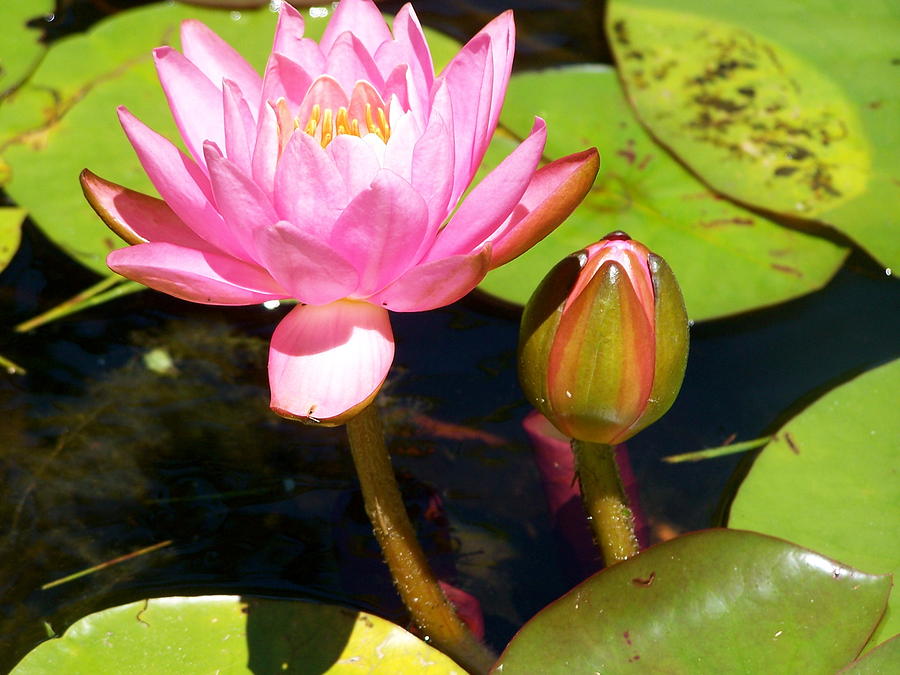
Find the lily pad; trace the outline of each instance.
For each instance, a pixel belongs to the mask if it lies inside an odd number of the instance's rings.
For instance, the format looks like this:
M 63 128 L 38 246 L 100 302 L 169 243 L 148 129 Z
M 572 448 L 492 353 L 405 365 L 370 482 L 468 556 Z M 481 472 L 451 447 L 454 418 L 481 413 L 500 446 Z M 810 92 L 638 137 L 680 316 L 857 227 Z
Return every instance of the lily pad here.
M 63 636 L 41 643 L 13 669 L 11 675 L 45 675 L 49 673 L 115 673 L 119 675 L 146 675 L 161 674 L 198 675 L 212 673 L 336 673 L 357 672 L 389 674 L 404 672 L 434 675 L 465 674 L 450 659 L 406 631 L 377 616 L 332 605 L 227 596 L 155 598 L 108 609 L 84 617 L 70 627 Z
M 755 533 L 730 530 L 710 530 L 687 535 L 655 546 L 633 558 L 598 573 L 540 612 L 516 634 L 492 672 L 506 674 L 531 673 L 656 672 L 675 674 L 714 673 L 832 673 L 856 657 L 883 612 L 891 584 L 889 577 L 865 574 L 790 543 Z
M 596 144 L 602 155 L 602 165 L 592 192 L 566 222 L 542 242 L 515 261 L 490 273 L 483 285 L 484 290 L 514 302 L 524 303 L 542 277 L 560 259 L 616 229 L 624 230 L 665 258 L 674 270 L 684 294 L 689 316 L 695 320 L 719 317 L 781 302 L 823 287 L 842 263 L 847 250 L 820 238 L 780 226 L 713 193 L 658 145 L 634 118 L 613 70 L 602 66 L 579 66 L 514 75 L 500 122 L 520 138 L 530 128 L 534 114 L 545 118 L 549 129 L 546 154 L 551 160 Z
M 55 43 L 34 75 L 0 107 L 0 184 L 8 179 L 7 191 L 18 204 L 27 208 L 36 224 L 68 254 L 97 273 L 108 275 L 105 259 L 109 251 L 123 244 L 105 228 L 85 201 L 77 177 L 85 166 L 107 179 L 150 194 L 155 194 L 116 118 L 116 106 L 125 105 L 151 127 L 172 139 L 179 138 L 152 64 L 151 49 L 164 44 L 177 44 L 179 22 L 190 17 L 203 21 L 236 48 L 261 72 L 271 47 L 276 15 L 267 8 L 234 12 L 167 3 L 161 3 L 121 13 L 96 25 L 90 32 Z M 458 42 L 426 30 L 436 66 L 440 68 L 458 51 Z M 320 38 L 329 18 L 306 16 L 306 36 Z
M 879 646 L 852 663 L 846 668 L 840 671 L 840 675 L 886 675 L 895 671 L 900 661 L 900 634 Z
M 27 212 L 23 209 L 12 207 L 0 207 L 0 272 L 9 264 L 18 249 L 21 239 L 21 226 Z
M 630 99 L 653 134 L 712 187 L 740 201 L 775 212 L 824 222 L 840 229 L 887 267 L 900 267 L 900 243 L 889 204 L 900 198 L 900 92 L 897 85 L 897 36 L 900 32 L 900 6 L 887 0 L 867 0 L 846 4 L 815 0 L 800 4 L 768 0 L 751 3 L 702 0 L 613 0 L 607 15 L 607 31 Z
M 44 45 L 38 41 L 41 36 L 40 30 L 28 25 L 30 21 L 48 16 L 52 11 L 55 4 L 53 0 L 5 0 L 0 7 L 0 25 L 3 31 L 3 39 L 0 43 L 0 100 L 21 83 L 37 65 L 45 50 Z
M 784 537 L 852 565 L 877 573 L 897 573 L 900 569 L 900 542 L 896 535 L 900 514 L 900 493 L 897 489 L 900 460 L 897 445 L 900 434 L 900 422 L 895 409 L 900 396 L 900 359 L 865 373 L 828 393 L 782 427 L 757 458 L 740 487 L 731 506 L 729 525 Z M 873 642 L 900 632 L 900 607 L 894 598 Z

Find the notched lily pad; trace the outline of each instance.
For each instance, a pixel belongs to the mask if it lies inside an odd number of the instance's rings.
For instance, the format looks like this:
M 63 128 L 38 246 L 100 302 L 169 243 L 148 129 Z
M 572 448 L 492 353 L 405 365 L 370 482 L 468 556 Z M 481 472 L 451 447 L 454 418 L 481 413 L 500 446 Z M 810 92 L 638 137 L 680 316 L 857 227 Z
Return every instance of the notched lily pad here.
M 401 628 L 376 616 L 341 607 L 304 602 L 241 598 L 237 596 L 165 597 L 140 601 L 94 613 L 73 624 L 63 635 L 40 644 L 13 669 L 11 675 L 45 675 L 49 673 L 114 673 L 121 675 L 169 674 L 194 675 L 213 673 L 331 673 L 362 672 L 385 675 L 403 672 L 433 675 L 465 675 L 464 671 L 450 659 Z
M 546 608 L 523 627 L 508 646 L 492 672 L 507 675 L 527 673 L 659 672 L 690 675 L 697 673 L 832 673 L 856 657 L 882 613 L 891 585 L 890 577 L 866 574 L 785 541 L 751 532 L 711 530 L 690 534 L 653 547 L 595 575 Z

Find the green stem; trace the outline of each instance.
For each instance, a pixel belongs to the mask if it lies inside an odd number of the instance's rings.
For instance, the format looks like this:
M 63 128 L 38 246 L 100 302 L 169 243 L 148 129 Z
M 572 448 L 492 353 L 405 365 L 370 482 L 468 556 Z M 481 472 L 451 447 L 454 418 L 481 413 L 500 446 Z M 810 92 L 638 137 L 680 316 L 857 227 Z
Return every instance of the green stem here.
M 105 278 L 71 298 L 41 314 L 15 326 L 14 330 L 20 333 L 27 332 L 68 315 L 103 303 L 130 293 L 145 289 L 145 287 L 135 282 L 129 281 L 117 275 L 113 275 Z
M 590 523 L 597 543 L 607 566 L 623 561 L 637 554 L 639 549 L 634 530 L 634 518 L 625 495 L 615 458 L 615 449 L 611 445 L 582 441 L 575 439 L 572 443 L 583 501 L 590 518 Z
M 486 673 L 496 660 L 487 648 L 476 639 L 457 615 L 454 608 L 442 591 L 417 540 L 399 490 L 384 440 L 380 417 L 373 403 L 346 424 L 352 455 L 360 483 L 367 513 L 399 593 L 415 624 L 431 644 L 440 649 L 472 673 Z

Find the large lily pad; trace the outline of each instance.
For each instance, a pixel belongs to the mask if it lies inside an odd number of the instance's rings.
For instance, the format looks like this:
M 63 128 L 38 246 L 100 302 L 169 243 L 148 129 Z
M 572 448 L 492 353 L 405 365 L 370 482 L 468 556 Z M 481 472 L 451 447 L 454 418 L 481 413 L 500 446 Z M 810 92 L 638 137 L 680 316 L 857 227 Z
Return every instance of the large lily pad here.
M 116 107 L 123 104 L 153 128 L 173 139 L 179 138 L 152 66 L 151 49 L 162 44 L 178 44 L 178 25 L 186 18 L 200 19 L 237 48 L 261 72 L 271 46 L 276 15 L 267 8 L 235 12 L 161 3 L 121 13 L 96 25 L 88 34 L 74 36 L 55 44 L 31 79 L 0 107 L 0 183 L 8 180 L 7 190 L 14 200 L 28 209 L 33 220 L 62 249 L 83 264 L 101 274 L 109 274 L 105 264 L 106 253 L 122 244 L 106 229 L 85 202 L 77 178 L 85 166 L 107 179 L 155 195 L 116 119 Z M 458 49 L 458 43 L 447 37 L 427 32 L 436 67 L 442 67 Z M 314 17 L 306 16 L 306 35 L 318 39 L 329 19 L 317 11 Z
M 119 675 L 189 675 L 259 673 L 425 673 L 429 675 L 465 674 L 452 660 L 401 628 L 374 615 L 330 605 L 263 599 L 246 599 L 235 596 L 202 596 L 157 598 L 115 607 L 84 617 L 69 628 L 63 636 L 41 643 L 14 668 L 11 675 L 46 675 L 50 673 L 115 673 Z
M 860 568 L 880 573 L 900 572 L 900 541 L 896 535 L 900 514 L 900 493 L 897 488 L 900 471 L 900 420 L 895 411 L 900 395 L 900 360 L 868 372 L 828 393 L 781 428 L 755 461 L 732 503 L 729 525 L 781 536 Z M 900 610 L 894 598 L 875 640 L 886 638 L 900 631 Z
M 592 191 L 568 221 L 537 246 L 512 263 L 491 272 L 482 288 L 514 302 L 525 302 L 541 278 L 559 259 L 617 229 L 624 230 L 665 258 L 673 268 L 684 293 L 689 316 L 696 320 L 723 316 L 780 302 L 817 289 L 827 282 L 845 258 L 846 251 L 830 242 L 778 225 L 714 194 L 659 146 L 635 120 L 613 70 L 600 66 L 582 66 L 519 74 L 512 78 L 501 122 L 516 135 L 523 136 L 531 126 L 534 114 L 545 117 L 549 131 L 546 153 L 552 159 L 595 145 L 600 149 L 603 163 Z
M 6 267 L 18 249 L 21 239 L 21 227 L 25 217 L 26 213 L 23 209 L 12 207 L 0 207 L 0 272 Z
M 840 675 L 886 675 L 895 672 L 900 661 L 900 634 L 872 650 L 840 672 Z
M 0 23 L 3 33 L 3 39 L 0 43 L 0 100 L 23 81 L 38 63 L 46 48 L 39 42 L 40 30 L 28 25 L 29 21 L 47 16 L 52 10 L 55 3 L 51 0 L 5 0 L 0 6 Z
M 893 210 L 886 206 L 900 198 L 900 90 L 897 85 L 897 36 L 900 32 L 900 5 L 889 0 L 866 0 L 850 3 L 810 0 L 801 4 L 767 0 L 745 4 L 722 0 L 615 0 L 608 5 L 607 30 L 630 98 L 652 132 L 710 185 L 738 200 L 773 211 L 829 223 L 850 236 L 887 267 L 900 267 L 900 245 Z
M 664 672 L 672 674 L 717 673 L 831 673 L 850 662 L 862 648 L 882 613 L 891 587 L 890 577 L 865 574 L 790 543 L 755 533 L 729 530 L 711 530 L 684 536 L 658 545 L 629 560 L 601 571 L 540 612 L 514 637 L 492 672 L 507 675 L 522 673 Z

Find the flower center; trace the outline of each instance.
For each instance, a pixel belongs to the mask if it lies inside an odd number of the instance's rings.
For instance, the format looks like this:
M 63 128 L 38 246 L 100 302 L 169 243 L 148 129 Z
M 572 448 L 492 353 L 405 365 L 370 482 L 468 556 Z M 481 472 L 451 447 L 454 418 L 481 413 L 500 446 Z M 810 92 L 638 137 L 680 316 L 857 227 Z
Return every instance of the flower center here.
M 390 138 L 390 127 L 384 108 L 380 107 L 373 108 L 372 103 L 365 103 L 364 110 L 359 111 L 356 116 L 352 116 L 346 107 L 339 107 L 336 113 L 330 108 L 323 109 L 317 102 L 312 107 L 308 120 L 303 128 L 304 132 L 320 141 L 322 147 L 326 147 L 337 135 L 346 134 L 361 136 L 365 133 L 375 133 L 384 143 Z M 300 128 L 301 123 L 298 118 L 295 122 L 295 128 Z

